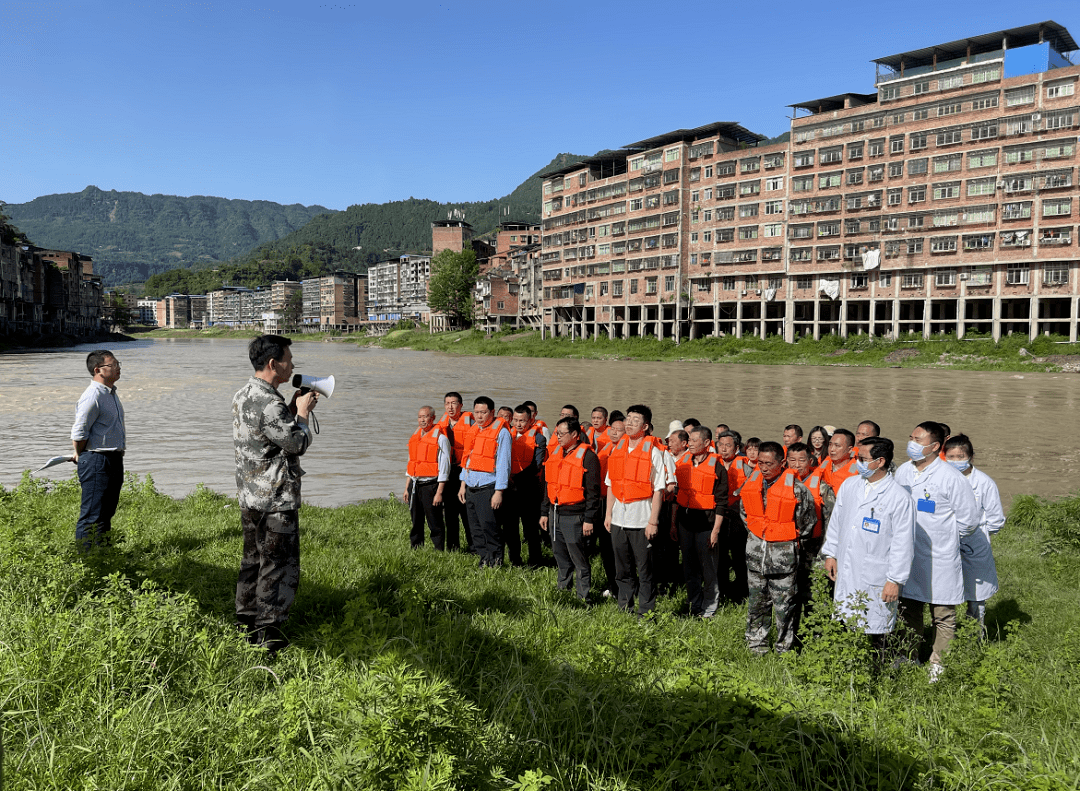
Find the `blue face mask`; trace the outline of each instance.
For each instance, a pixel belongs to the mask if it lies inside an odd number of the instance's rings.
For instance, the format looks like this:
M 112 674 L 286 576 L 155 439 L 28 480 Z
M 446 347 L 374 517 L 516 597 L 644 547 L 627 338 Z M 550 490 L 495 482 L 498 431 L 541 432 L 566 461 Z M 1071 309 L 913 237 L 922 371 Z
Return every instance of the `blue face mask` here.
M 955 467 L 958 470 L 962 472 L 966 471 L 970 466 L 970 460 L 965 459 L 963 460 L 948 460 L 948 463 Z
M 907 447 L 907 454 L 910 459 L 917 462 L 923 460 L 926 456 L 926 447 L 913 440 L 909 440 Z
M 856 468 L 858 473 L 862 478 L 867 479 L 873 475 L 878 470 L 872 470 L 869 465 L 874 462 L 864 462 L 860 459 L 856 459 Z

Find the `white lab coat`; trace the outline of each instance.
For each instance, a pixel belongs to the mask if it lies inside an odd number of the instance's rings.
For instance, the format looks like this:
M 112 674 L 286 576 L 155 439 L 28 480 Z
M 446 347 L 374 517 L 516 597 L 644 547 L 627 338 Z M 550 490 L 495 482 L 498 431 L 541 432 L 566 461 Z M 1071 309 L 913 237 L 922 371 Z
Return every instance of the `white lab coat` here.
M 960 471 L 940 458 L 936 458 L 918 475 L 912 461 L 905 463 L 896 472 L 896 482 L 908 491 L 916 508 L 915 554 L 910 575 L 903 592 L 905 598 L 942 605 L 955 605 L 965 602 L 963 573 L 960 555 L 960 538 L 971 534 L 979 524 L 981 516 L 972 488 Z M 934 513 L 918 510 L 920 500 L 930 500 L 934 505 Z
M 868 598 L 864 630 L 873 634 L 888 633 L 894 629 L 897 618 L 897 603 L 887 604 L 881 600 L 882 590 L 888 580 L 903 585 L 907 582 L 914 557 L 915 507 L 908 492 L 895 481 L 892 475 L 888 475 L 867 493 L 867 482 L 859 476 L 850 477 L 841 484 L 829 522 L 821 555 L 837 559 L 837 576 L 834 597 L 840 611 L 845 616 L 853 615 L 855 602 L 861 596 Z M 880 521 L 879 533 L 864 529 L 864 518 Z
M 966 601 L 985 601 L 996 593 L 999 586 L 995 563 L 991 547 L 990 536 L 998 532 L 1006 521 L 997 486 L 993 480 L 979 469 L 972 467 L 971 472 L 965 478 L 972 487 L 977 503 L 981 510 L 981 518 L 978 528 L 972 534 L 961 539 L 960 546 Z

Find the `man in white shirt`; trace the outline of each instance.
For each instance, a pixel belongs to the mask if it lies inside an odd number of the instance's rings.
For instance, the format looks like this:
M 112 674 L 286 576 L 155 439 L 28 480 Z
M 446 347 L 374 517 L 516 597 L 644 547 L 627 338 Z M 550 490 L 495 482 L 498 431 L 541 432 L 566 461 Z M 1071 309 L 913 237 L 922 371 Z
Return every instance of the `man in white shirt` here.
M 655 607 L 655 589 L 653 581 L 652 541 L 657 537 L 662 501 L 666 484 L 666 471 L 663 454 L 658 442 L 645 434 L 651 426 L 652 410 L 644 405 L 634 405 L 627 409 L 624 423 L 626 432 L 609 456 L 606 482 L 608 493 L 606 508 L 605 527 L 611 536 L 614 555 L 619 608 L 625 611 L 630 611 L 634 597 L 638 595 L 638 617 L 643 616 Z
M 94 545 L 110 545 L 111 520 L 117 508 L 124 477 L 124 456 L 126 448 L 126 436 L 123 408 L 118 398 L 115 385 L 121 374 L 121 365 L 109 350 L 95 350 L 87 356 L 86 366 L 93 379 L 80 398 L 71 435 L 82 493 L 81 508 L 76 527 L 76 542 L 80 551 L 87 551 Z
M 908 491 L 916 507 L 917 525 L 912 569 L 901 599 L 900 613 L 909 628 L 922 635 L 924 604 L 930 604 L 934 636 L 930 660 L 930 680 L 936 680 L 943 671 L 942 658 L 955 634 L 956 607 L 965 601 L 960 545 L 961 537 L 969 535 L 978 527 L 981 513 L 971 487 L 959 471 L 938 457 L 945 440 L 943 428 L 937 422 L 927 421 L 918 425 L 910 435 L 907 451 L 910 460 L 897 470 L 895 481 Z
M 435 414 L 433 406 L 422 406 L 418 413 L 418 430 L 410 437 L 406 488 L 403 498 L 405 503 L 409 505 L 412 522 L 410 541 L 412 548 L 423 547 L 426 521 L 434 548 L 439 551 L 445 550 L 445 525 L 443 507 L 445 490 L 450 472 L 452 451 L 448 438 L 435 424 Z

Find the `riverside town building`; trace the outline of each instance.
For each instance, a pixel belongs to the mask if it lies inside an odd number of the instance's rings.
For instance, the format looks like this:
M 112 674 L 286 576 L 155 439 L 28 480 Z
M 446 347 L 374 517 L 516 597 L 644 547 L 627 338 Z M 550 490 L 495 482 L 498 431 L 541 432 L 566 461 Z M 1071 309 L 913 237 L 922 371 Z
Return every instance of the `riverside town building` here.
M 775 144 L 733 122 L 723 122 L 662 134 L 544 174 L 542 226 L 543 330 L 553 334 L 587 338 L 603 332 L 614 338 L 653 335 L 664 338 L 779 334 L 790 342 L 804 336 L 869 334 L 883 336 L 984 333 L 993 335 L 1056 333 L 1077 341 L 1080 254 L 1077 250 L 1077 164 L 1080 68 L 1067 58 L 1078 47 L 1065 27 L 1048 21 L 876 59 L 874 93 L 848 93 L 794 104 L 789 141 Z

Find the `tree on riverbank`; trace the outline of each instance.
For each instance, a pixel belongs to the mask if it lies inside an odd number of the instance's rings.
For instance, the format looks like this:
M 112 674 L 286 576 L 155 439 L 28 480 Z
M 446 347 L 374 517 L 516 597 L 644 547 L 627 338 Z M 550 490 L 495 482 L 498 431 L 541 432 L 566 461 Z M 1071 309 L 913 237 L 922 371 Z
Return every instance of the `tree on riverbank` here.
M 470 249 L 457 252 L 448 249 L 439 252 L 431 261 L 431 272 L 428 282 L 428 304 L 432 310 L 446 314 L 454 326 L 465 327 L 471 326 L 474 313 L 474 292 L 479 272 L 475 252 Z

